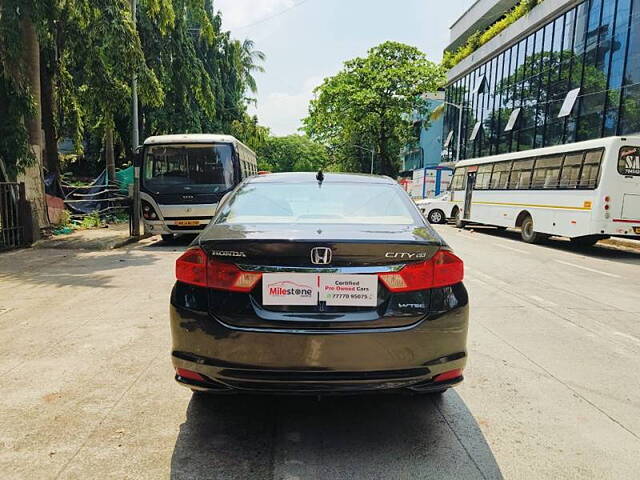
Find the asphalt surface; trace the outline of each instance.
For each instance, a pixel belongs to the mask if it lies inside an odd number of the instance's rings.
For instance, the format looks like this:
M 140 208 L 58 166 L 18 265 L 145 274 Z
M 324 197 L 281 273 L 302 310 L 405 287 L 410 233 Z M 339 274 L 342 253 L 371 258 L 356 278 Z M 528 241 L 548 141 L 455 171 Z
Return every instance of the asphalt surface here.
M 249 397 L 201 398 L 175 384 L 169 356 L 168 296 L 173 280 L 173 262 L 185 245 L 148 240 L 132 247 L 106 252 L 37 249 L 0 254 L 0 478 L 283 479 L 323 478 L 340 479 L 439 478 L 445 479 L 638 478 L 640 460 L 640 254 L 599 247 L 578 251 L 559 240 L 543 245 L 524 245 L 513 232 L 463 231 L 444 226 L 437 228 L 467 264 L 466 282 L 472 301 L 469 362 L 465 383 L 438 399 L 427 396 L 384 396 L 317 398 Z

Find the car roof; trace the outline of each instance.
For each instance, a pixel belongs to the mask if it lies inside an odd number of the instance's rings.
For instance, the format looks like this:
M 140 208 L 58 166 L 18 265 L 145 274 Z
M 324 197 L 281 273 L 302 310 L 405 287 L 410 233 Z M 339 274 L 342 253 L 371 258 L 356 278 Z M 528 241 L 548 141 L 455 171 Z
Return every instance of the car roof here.
M 266 174 L 250 177 L 248 183 L 317 183 L 317 172 L 288 172 L 286 173 L 276 173 Z M 330 183 L 358 183 L 381 184 L 397 184 L 394 180 L 386 176 L 352 173 L 345 173 L 323 172 L 324 177 L 323 184 Z

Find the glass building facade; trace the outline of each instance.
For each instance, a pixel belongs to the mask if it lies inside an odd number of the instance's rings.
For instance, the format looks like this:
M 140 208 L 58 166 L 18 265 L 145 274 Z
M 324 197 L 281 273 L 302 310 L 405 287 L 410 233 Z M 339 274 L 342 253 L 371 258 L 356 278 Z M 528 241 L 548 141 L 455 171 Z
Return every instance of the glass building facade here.
M 496 55 L 450 83 L 446 89 L 446 101 L 463 105 L 460 158 L 471 158 L 543 147 L 614 135 L 626 135 L 640 132 L 640 0 L 586 0 L 553 19 L 506 49 L 496 51 Z M 455 160 L 458 128 L 458 108 L 448 107 L 445 114 L 443 161 Z M 571 108 L 567 115 L 560 115 L 564 101 Z M 573 104 L 568 93 L 577 89 L 578 94 Z

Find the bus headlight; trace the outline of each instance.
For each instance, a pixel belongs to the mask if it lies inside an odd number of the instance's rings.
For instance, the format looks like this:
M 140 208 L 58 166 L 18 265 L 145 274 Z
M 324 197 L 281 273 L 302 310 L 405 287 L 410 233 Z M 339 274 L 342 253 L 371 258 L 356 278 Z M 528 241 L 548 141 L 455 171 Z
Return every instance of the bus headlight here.
M 158 215 L 151 204 L 144 200 L 141 201 L 142 211 L 143 217 L 147 220 L 156 220 L 159 218 Z

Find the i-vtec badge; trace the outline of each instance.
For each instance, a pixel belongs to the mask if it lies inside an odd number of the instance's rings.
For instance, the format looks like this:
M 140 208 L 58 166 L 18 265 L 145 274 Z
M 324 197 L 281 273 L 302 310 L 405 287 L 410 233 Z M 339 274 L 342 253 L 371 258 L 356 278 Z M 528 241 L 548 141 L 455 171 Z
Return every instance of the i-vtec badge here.
M 210 255 L 217 256 L 239 257 L 246 257 L 246 256 L 245 252 L 231 251 L 212 250 Z
M 407 252 L 386 252 L 385 255 L 386 258 L 410 259 L 415 259 L 426 258 L 428 253 L 424 252 L 417 252 L 413 253 Z

